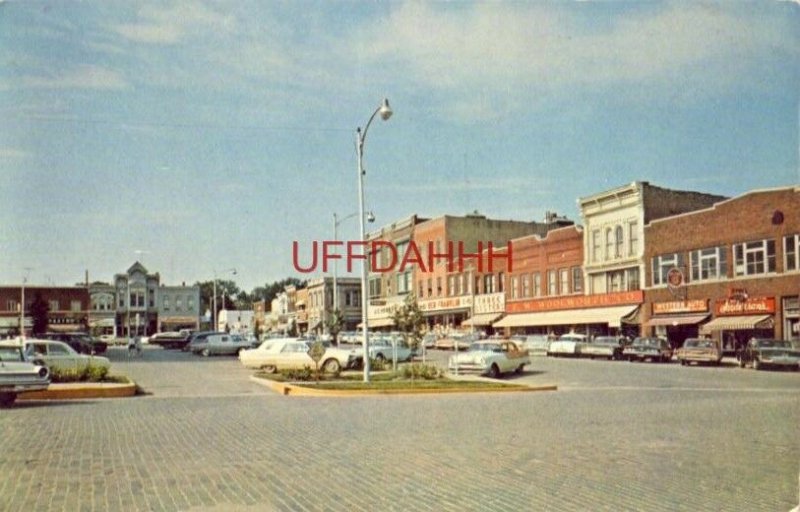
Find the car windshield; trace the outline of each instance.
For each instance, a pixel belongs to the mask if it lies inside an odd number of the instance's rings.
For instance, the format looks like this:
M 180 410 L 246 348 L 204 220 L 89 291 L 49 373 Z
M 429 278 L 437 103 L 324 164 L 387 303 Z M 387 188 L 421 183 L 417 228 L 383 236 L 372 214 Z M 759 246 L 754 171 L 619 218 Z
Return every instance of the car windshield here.
M 634 344 L 638 345 L 653 346 L 657 346 L 660 344 L 658 339 L 656 338 L 637 338 L 634 342 Z
M 595 338 L 595 343 L 609 344 L 613 344 L 617 343 L 616 338 L 612 337 L 599 337 Z
M 0 346 L 0 360 L 8 362 L 23 361 L 25 360 L 23 351 L 19 347 L 9 346 Z

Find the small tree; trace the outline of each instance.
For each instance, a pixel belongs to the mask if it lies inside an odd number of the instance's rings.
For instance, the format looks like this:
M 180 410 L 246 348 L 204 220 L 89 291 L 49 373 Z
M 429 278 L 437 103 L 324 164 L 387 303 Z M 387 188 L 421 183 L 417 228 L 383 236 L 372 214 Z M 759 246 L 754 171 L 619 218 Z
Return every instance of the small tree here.
M 413 294 L 409 294 L 406 298 L 403 305 L 394 312 L 393 316 L 393 320 L 396 327 L 404 336 L 407 344 L 413 350 L 419 346 L 422 339 L 422 329 L 426 322 L 424 317 L 417 303 L 416 298 Z
M 334 309 L 331 313 L 330 317 L 325 319 L 325 327 L 327 328 L 333 339 L 333 341 L 338 347 L 338 335 L 342 330 L 344 323 L 344 319 L 342 311 L 338 309 Z
M 32 326 L 32 334 L 36 336 L 47 332 L 48 322 L 49 304 L 42 298 L 41 293 L 37 292 L 36 293 L 30 307 L 30 311 L 32 318 L 33 325 Z

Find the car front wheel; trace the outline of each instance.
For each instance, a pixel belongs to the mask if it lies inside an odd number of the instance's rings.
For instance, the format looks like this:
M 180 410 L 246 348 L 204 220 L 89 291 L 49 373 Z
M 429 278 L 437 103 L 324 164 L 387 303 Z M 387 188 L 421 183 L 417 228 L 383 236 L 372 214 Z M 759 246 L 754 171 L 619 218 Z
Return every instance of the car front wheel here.
M 341 366 L 338 360 L 334 359 L 328 359 L 323 365 L 323 370 L 328 373 L 336 374 L 340 372 Z
M 755 370 L 760 370 L 762 366 L 761 362 L 756 358 L 754 358 L 752 362 L 752 368 Z
M 496 364 L 492 364 L 487 374 L 490 378 L 498 378 L 500 374 L 499 368 Z
M 207 349 L 203 349 L 201 353 L 203 357 L 208 357 L 210 356 L 210 352 L 209 349 L 205 348 Z

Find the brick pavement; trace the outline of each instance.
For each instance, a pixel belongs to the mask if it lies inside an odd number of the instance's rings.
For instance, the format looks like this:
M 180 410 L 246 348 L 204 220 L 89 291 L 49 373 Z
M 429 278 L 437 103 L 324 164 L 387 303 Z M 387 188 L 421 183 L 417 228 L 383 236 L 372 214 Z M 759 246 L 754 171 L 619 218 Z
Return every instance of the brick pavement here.
M 114 359 L 115 369 L 124 369 L 154 395 L 129 399 L 23 403 L 0 414 L 0 511 L 151 510 L 269 511 L 322 510 L 654 510 L 788 510 L 797 504 L 800 451 L 800 374 L 755 372 L 731 368 L 691 368 L 611 362 L 534 359 L 533 369 L 520 380 L 557 382 L 563 390 L 554 393 L 484 394 L 333 399 L 282 397 L 246 380 L 248 373 L 232 358 L 201 359 L 187 354 L 151 351 L 141 360 Z

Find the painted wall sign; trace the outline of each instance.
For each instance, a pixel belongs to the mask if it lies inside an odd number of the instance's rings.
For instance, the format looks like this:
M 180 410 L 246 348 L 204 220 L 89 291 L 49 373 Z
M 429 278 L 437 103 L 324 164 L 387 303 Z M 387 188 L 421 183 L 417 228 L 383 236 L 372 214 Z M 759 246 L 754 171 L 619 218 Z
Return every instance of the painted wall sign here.
M 644 291 L 639 290 L 635 291 L 602 294 L 555 297 L 513 302 L 506 302 L 506 313 L 538 312 L 547 311 L 625 305 L 629 304 L 633 305 L 642 303 L 644 299 Z
M 670 301 L 666 302 L 654 302 L 652 305 L 652 312 L 654 315 L 661 314 L 686 313 L 699 312 L 708 312 L 708 301 L 704 299 L 702 300 L 697 300 Z
M 775 312 L 775 297 L 750 297 L 745 301 L 727 299 L 717 300 L 715 307 L 715 313 L 719 316 L 732 315 L 765 314 L 771 314 Z

